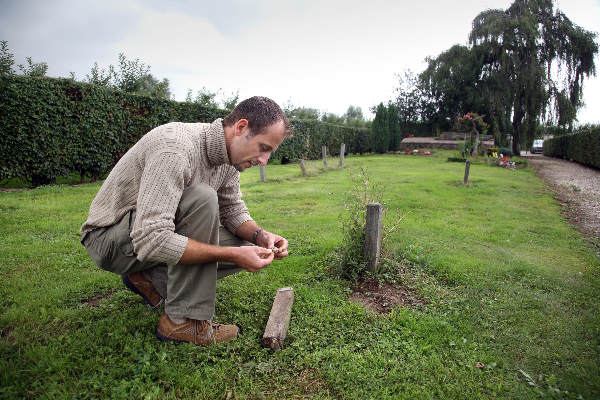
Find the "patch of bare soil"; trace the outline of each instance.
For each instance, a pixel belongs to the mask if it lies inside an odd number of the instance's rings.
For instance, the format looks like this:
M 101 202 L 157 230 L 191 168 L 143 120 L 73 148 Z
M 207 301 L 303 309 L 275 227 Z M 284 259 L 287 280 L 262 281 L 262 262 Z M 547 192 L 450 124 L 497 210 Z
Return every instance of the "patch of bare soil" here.
M 562 207 L 564 217 L 595 246 L 600 256 L 600 170 L 583 166 L 579 164 L 560 159 L 542 156 L 530 156 L 527 161 L 555 194 Z
M 100 302 L 101 301 L 105 299 L 110 298 L 117 292 L 124 289 L 119 289 L 115 290 L 112 290 L 106 293 L 99 294 L 83 300 L 80 303 L 85 304 L 90 307 L 98 307 Z
M 389 313 L 394 307 L 399 306 L 406 308 L 412 308 L 418 310 L 422 309 L 427 303 L 421 298 L 412 292 L 410 288 L 399 286 L 395 286 L 388 282 L 384 282 L 373 278 L 360 280 L 353 289 L 349 299 L 354 302 L 362 305 L 368 310 L 382 314 Z

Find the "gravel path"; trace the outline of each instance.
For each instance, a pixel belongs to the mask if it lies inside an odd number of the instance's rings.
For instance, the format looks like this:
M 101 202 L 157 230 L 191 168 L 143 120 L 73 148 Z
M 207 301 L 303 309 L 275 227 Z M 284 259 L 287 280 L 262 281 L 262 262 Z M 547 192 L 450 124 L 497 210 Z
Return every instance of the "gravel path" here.
M 567 219 L 587 238 L 595 245 L 600 253 L 600 170 L 586 167 L 576 163 L 554 158 L 537 155 L 525 155 L 532 167 L 536 170 L 538 175 L 547 182 L 550 187 L 556 194 L 563 207 L 563 211 Z

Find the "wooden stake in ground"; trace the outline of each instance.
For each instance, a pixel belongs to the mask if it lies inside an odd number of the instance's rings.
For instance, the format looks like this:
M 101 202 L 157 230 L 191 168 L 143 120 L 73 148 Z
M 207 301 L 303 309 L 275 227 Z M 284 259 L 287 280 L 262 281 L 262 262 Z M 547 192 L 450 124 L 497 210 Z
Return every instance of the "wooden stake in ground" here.
M 383 208 L 380 203 L 368 203 L 366 213 L 365 236 L 365 241 L 364 254 L 367 261 L 367 266 L 369 271 L 375 273 L 377 272 L 377 266 L 379 259 L 381 244 L 382 216 Z
M 269 347 L 273 350 L 279 350 L 283 348 L 289 326 L 294 296 L 293 288 L 289 287 L 285 287 L 277 290 L 277 291 L 263 337 L 262 342 L 265 347 Z
M 306 176 L 307 174 L 306 168 L 304 164 L 304 160 L 302 159 L 299 160 L 299 161 L 303 176 Z
M 343 143 L 341 144 L 340 155 L 340 167 L 343 167 L 344 163 L 344 162 L 345 144 Z
M 464 185 L 467 185 L 468 183 L 469 174 L 470 170 L 470 166 L 471 162 L 470 160 L 466 160 L 465 170 L 464 177 Z
M 327 148 L 326 146 L 322 146 L 322 150 L 323 160 L 324 168 L 327 168 Z
M 262 182 L 266 182 L 266 170 L 265 166 L 261 165 L 259 167 L 260 173 L 260 177 Z

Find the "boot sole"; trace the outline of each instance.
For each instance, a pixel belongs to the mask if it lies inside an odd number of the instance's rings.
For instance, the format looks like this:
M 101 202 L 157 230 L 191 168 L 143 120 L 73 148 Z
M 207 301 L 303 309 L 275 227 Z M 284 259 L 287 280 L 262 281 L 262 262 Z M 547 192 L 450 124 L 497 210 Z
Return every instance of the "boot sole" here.
M 160 333 L 158 329 L 156 329 L 156 336 L 160 341 L 167 342 L 171 342 L 177 344 L 187 342 L 185 341 L 179 340 L 171 338 Z
M 164 335 L 160 332 L 157 327 L 155 333 L 156 337 L 161 341 L 166 342 L 171 342 L 176 344 L 185 343 L 191 343 L 193 342 L 182 340 L 174 339 Z M 235 337 L 239 337 L 241 330 L 242 329 L 238 328 L 238 336 Z
M 137 294 L 141 296 L 145 302 L 147 306 L 153 309 L 156 309 L 160 307 L 164 301 L 164 300 L 161 296 L 161 300 L 154 306 L 144 294 L 137 289 L 135 285 L 128 279 L 126 275 L 122 275 L 121 277 L 123 282 L 128 289 Z

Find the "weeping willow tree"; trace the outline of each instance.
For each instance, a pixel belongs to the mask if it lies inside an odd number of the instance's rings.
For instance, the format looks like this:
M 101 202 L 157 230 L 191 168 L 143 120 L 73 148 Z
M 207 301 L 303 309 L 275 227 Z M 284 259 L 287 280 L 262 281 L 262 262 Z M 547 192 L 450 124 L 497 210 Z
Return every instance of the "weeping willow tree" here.
M 571 128 L 578 109 L 582 106 L 583 79 L 595 74 L 594 56 L 598 53 L 598 46 L 595 40 L 596 34 L 585 30 L 575 24 L 562 12 L 553 10 L 552 0 L 517 0 L 506 10 L 493 9 L 481 12 L 474 20 L 469 39 L 473 50 L 484 61 L 480 78 L 488 105 L 501 126 L 512 119 L 512 151 L 519 155 L 522 141 L 529 142 L 533 139 L 537 125 L 542 120 Z

